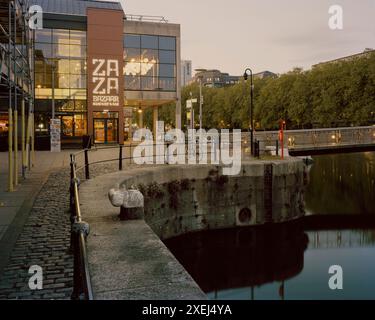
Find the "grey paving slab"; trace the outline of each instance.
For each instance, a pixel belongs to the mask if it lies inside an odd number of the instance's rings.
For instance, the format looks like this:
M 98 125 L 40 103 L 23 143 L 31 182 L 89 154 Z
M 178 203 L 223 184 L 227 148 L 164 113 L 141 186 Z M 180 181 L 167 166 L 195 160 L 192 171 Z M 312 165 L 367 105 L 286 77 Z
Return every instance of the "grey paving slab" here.
M 20 207 L 19 206 L 17 207 L 0 207 L 0 224 L 3 225 L 7 225 L 11 224 L 18 211 Z
M 204 300 L 208 298 L 205 295 L 187 272 L 175 258 L 151 229 L 144 220 L 123 222 L 118 219 L 119 209 L 111 206 L 107 196 L 108 191 L 119 177 L 119 173 L 100 176 L 83 183 L 80 188 L 81 209 L 84 220 L 90 223 L 91 232 L 88 238 L 88 250 L 90 273 L 95 298 L 100 300 L 113 299 L 196 299 Z M 128 173 L 123 172 L 120 179 Z M 133 172 L 136 168 L 129 170 Z

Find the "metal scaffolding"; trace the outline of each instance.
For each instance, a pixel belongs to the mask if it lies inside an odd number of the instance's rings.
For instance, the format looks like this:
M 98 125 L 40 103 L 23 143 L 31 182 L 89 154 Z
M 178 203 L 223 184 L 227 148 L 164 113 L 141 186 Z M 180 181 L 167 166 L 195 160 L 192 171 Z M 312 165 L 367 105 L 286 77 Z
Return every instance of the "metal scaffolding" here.
M 18 180 L 20 173 L 20 169 L 18 157 L 18 146 L 21 146 L 22 158 L 21 174 L 24 179 L 26 175 L 26 170 L 32 168 L 34 157 L 34 111 L 33 56 L 33 34 L 28 25 L 28 20 L 29 0 L 0 0 L 0 111 L 5 111 L 4 106 L 7 106 L 8 113 L 8 189 L 11 193 L 18 184 Z M 21 118 L 19 121 L 18 114 L 19 109 L 21 112 Z M 17 131 L 19 126 L 21 127 L 21 132 Z

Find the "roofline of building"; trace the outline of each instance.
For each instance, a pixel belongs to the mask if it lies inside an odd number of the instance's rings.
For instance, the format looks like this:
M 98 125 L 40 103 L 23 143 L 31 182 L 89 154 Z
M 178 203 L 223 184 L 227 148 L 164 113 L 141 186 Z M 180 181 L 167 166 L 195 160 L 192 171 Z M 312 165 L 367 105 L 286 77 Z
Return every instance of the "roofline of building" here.
M 324 61 L 313 65 L 313 67 L 324 64 L 329 63 L 337 62 L 345 59 L 352 58 L 366 54 L 368 54 L 375 53 L 375 49 L 371 50 L 366 50 L 362 52 L 346 56 L 338 58 L 331 60 Z

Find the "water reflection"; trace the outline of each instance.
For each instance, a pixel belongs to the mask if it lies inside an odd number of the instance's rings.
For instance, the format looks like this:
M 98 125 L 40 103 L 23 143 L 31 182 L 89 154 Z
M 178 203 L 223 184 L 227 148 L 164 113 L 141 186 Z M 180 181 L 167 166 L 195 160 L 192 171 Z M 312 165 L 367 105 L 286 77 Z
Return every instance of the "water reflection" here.
M 308 240 L 299 223 L 290 223 L 277 226 L 273 225 L 250 228 L 220 230 L 205 232 L 199 232 L 166 241 L 166 244 L 175 256 L 200 286 L 204 292 L 220 291 L 226 289 L 257 286 L 270 282 L 276 281 L 280 282 L 295 276 L 303 269 L 303 256 Z
M 191 234 L 166 241 L 167 246 L 211 299 L 375 299 L 375 207 L 374 203 L 375 193 L 375 153 L 319 156 L 314 158 L 314 164 L 310 171 L 310 181 L 305 198 L 308 216 L 296 222 L 279 225 L 227 230 L 209 231 Z M 328 286 L 329 275 L 328 271 L 331 265 L 341 265 L 344 271 L 344 290 L 336 291 L 330 290 Z
M 375 299 L 375 230 L 356 230 L 310 231 L 305 233 L 302 228 L 303 224 L 287 223 L 279 226 L 261 227 L 200 232 L 168 240 L 166 244 L 172 252 L 210 299 L 226 299 L 233 300 L 254 299 L 281 300 L 294 299 Z M 344 291 L 333 291 L 329 289 L 328 284 L 329 275 L 328 270 L 331 265 L 341 265 L 344 270 Z
M 311 214 L 375 214 L 375 207 L 374 203 L 375 191 L 375 152 L 361 153 L 330 155 L 314 157 L 314 164 L 309 172 L 310 180 L 305 199 L 307 212 Z

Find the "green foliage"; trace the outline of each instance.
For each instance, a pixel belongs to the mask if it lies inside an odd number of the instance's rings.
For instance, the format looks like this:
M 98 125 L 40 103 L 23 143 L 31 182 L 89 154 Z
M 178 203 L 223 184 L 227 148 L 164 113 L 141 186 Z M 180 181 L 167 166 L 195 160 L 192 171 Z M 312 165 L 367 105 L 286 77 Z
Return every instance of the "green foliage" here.
M 168 183 L 167 187 L 170 197 L 170 204 L 169 202 L 170 207 L 176 210 L 178 209 L 179 201 L 179 193 L 181 189 L 181 184 L 179 181 L 175 180 Z
M 147 193 L 148 197 L 158 199 L 160 199 L 164 197 L 164 192 L 162 186 L 155 182 L 152 182 L 148 187 Z
M 362 125 L 375 123 L 375 53 L 366 57 L 318 66 L 308 71 L 297 68 L 277 78 L 259 79 L 254 79 L 254 120 L 257 130 L 278 129 L 280 119 L 286 119 L 288 129 L 319 127 Z M 204 103 L 203 108 L 203 123 L 205 128 L 234 128 L 249 129 L 250 83 L 242 81 L 235 85 L 222 88 L 203 88 Z M 186 129 L 186 100 L 190 98 L 190 91 L 195 98 L 199 97 L 199 87 L 196 83 L 182 88 L 182 126 Z M 164 105 L 159 112 L 159 117 L 168 125 L 175 126 L 175 105 Z M 199 105 L 195 103 L 195 123 L 199 124 Z M 147 118 L 148 127 L 152 128 L 151 114 Z

